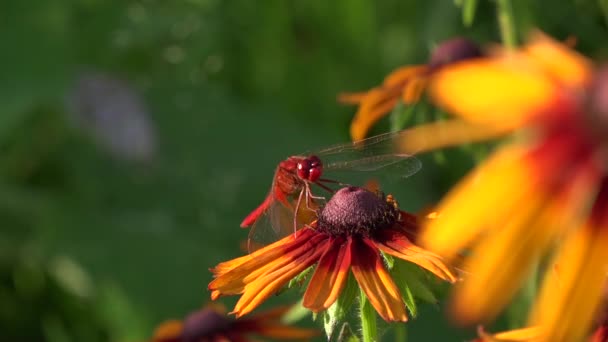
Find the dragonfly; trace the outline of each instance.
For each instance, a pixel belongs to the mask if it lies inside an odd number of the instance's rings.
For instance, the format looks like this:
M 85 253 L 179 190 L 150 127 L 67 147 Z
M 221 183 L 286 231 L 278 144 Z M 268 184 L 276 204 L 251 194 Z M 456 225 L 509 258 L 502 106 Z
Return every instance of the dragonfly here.
M 313 192 L 312 187 L 317 186 L 329 194 L 333 194 L 332 185 L 347 185 L 334 179 L 325 178 L 326 172 L 349 171 L 373 172 L 382 169 L 390 168 L 390 172 L 403 178 L 411 176 L 420 170 L 422 166 L 421 162 L 411 154 L 398 152 L 396 147 L 406 132 L 400 131 L 382 134 L 358 141 L 339 144 L 311 153 L 291 156 L 279 163 L 275 171 L 270 190 L 261 204 L 245 217 L 241 224 L 242 228 L 250 227 L 248 246 L 250 252 L 297 231 L 303 224 L 312 222 L 316 216 L 316 211 L 326 199 Z

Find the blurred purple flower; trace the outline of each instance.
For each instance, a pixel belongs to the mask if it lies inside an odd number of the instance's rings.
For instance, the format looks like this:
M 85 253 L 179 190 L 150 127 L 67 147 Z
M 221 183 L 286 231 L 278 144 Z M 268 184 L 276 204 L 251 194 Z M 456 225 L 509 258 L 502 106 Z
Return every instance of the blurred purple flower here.
M 157 148 L 157 138 L 153 124 L 145 107 L 144 101 L 138 92 L 127 82 L 105 74 L 97 73 L 87 73 L 82 75 L 76 80 L 75 85 L 67 96 L 67 105 L 73 121 L 78 128 L 91 135 L 98 145 L 115 157 L 131 161 L 149 161 L 154 158 Z

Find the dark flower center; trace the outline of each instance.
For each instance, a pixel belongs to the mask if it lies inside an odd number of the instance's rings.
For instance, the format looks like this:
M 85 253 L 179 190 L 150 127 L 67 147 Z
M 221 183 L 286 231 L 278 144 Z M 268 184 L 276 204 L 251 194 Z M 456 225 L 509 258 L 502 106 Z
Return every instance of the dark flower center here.
M 191 342 L 199 341 L 205 337 L 210 337 L 227 330 L 231 323 L 233 321 L 211 309 L 202 309 L 204 310 L 197 311 L 187 316 L 184 322 L 182 334 L 182 341 Z
M 318 230 L 335 236 L 340 235 L 355 235 L 370 236 L 375 231 L 390 227 L 398 220 L 399 213 L 395 206 L 385 200 L 383 196 L 358 187 L 348 187 L 338 190 L 322 209 L 319 215 L 317 228 Z
M 448 64 L 457 62 L 462 60 L 480 57 L 482 53 L 479 47 L 471 41 L 465 38 L 460 37 L 458 38 L 454 38 L 443 42 L 436 47 L 432 53 L 428 65 L 432 68 L 437 68 Z

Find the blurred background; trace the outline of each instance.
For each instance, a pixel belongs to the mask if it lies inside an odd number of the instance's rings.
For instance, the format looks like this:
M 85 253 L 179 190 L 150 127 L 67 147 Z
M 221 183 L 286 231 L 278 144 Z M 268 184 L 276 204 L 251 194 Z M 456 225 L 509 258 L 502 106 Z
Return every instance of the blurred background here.
M 181 317 L 209 301 L 206 287 L 211 278 L 208 269 L 219 262 L 241 255 L 240 245 L 248 235 L 238 224 L 266 196 L 276 163 L 288 156 L 348 140 L 348 125 L 356 108 L 337 105 L 336 96 L 341 91 L 361 91 L 378 84 L 387 73 L 399 66 L 426 62 L 430 49 L 442 40 L 461 34 L 481 43 L 499 41 L 494 1 L 479 1 L 472 26 L 464 26 L 458 2 L 437 0 L 243 1 L 196 0 L 180 1 L 142 0 L 138 1 L 110 0 L 37 1 L 3 0 L 0 9 L 0 185 L 0 339 L 24 341 L 145 341 L 161 320 Z M 606 1 L 581 0 L 568 2 L 513 1 L 520 34 L 536 26 L 559 39 L 576 35 L 579 49 L 597 56 L 605 56 Z M 404 209 L 414 211 L 431 205 L 474 163 L 474 157 L 464 151 L 451 151 L 439 164 L 435 158 L 422 156 L 423 170 L 391 189 Z M 425 306 L 417 319 L 408 323 L 411 340 L 462 340 L 475 336 L 471 331 L 455 331 L 443 317 L 440 306 Z M 295 302 L 298 291 L 273 299 L 270 304 Z M 373 132 L 380 133 L 389 130 L 386 119 Z M 233 305 L 233 297 L 223 303 Z

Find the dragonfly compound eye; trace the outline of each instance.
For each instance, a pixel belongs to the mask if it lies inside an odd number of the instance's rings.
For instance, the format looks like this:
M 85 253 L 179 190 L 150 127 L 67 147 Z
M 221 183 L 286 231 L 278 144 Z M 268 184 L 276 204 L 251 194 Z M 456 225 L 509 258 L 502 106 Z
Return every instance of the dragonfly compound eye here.
M 297 175 L 300 179 L 307 180 L 308 180 L 311 165 L 310 164 L 310 160 L 308 159 L 302 159 L 297 165 Z
M 312 156 L 306 159 L 310 162 L 310 164 L 308 178 L 308 180 L 313 182 L 320 178 L 322 174 L 323 168 L 323 166 L 321 160 L 316 156 Z

